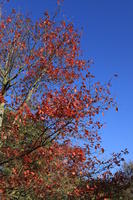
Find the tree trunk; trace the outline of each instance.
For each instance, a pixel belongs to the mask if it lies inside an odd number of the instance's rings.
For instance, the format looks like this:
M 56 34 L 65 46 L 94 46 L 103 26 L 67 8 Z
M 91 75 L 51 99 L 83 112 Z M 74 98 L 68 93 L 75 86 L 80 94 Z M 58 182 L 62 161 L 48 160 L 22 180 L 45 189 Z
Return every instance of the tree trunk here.
M 5 103 L 3 102 L 1 103 L 0 104 L 0 130 L 2 127 L 3 120 L 4 112 L 4 107 Z

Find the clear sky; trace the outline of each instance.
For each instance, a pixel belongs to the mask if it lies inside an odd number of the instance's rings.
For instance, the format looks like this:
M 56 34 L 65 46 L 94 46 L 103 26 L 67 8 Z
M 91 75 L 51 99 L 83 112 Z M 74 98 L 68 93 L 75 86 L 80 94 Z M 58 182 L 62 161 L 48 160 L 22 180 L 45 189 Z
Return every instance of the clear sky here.
M 107 154 L 113 151 L 119 151 L 127 147 L 130 153 L 127 157 L 127 159 L 133 160 L 133 91 L 133 0 L 64 0 L 62 9 L 64 16 L 75 24 L 79 28 L 83 27 L 83 33 L 81 42 L 84 56 L 86 59 L 93 58 L 94 60 L 94 64 L 92 68 L 97 80 L 104 82 L 109 80 L 115 72 L 119 74 L 118 78 L 113 81 L 112 94 L 117 97 L 117 101 L 119 106 L 119 110 L 117 114 L 114 110 L 112 110 L 106 113 L 104 119 L 106 123 L 106 127 L 104 129 L 102 134 L 103 142 Z M 35 19 L 41 17 L 46 9 L 52 13 L 55 9 L 56 5 L 56 0 L 10 0 L 9 5 L 16 8 L 25 13 L 30 12 L 32 17 Z

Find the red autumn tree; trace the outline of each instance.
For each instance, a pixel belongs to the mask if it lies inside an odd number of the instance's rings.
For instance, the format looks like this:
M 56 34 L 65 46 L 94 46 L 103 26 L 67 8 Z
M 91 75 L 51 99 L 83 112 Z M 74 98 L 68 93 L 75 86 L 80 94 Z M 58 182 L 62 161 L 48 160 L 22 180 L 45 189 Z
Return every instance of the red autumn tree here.
M 95 175 L 102 172 L 105 176 L 110 173 L 109 169 L 115 164 L 119 164 L 121 154 L 114 154 L 113 158 L 105 162 L 98 158 L 96 152 L 104 154 L 104 150 L 100 144 L 101 139 L 97 131 L 103 126 L 97 116 L 107 110 L 114 104 L 109 89 L 110 85 L 103 86 L 98 82 L 93 81 L 94 77 L 90 72 L 90 64 L 81 58 L 80 49 L 80 35 L 74 28 L 72 23 L 67 24 L 65 21 L 57 22 L 49 16 L 48 12 L 39 20 L 34 23 L 31 19 L 19 14 L 13 9 L 10 15 L 6 16 L 2 16 L 0 24 L 0 164 L 1 168 L 0 177 L 0 192 L 3 199 L 11 199 L 20 197 L 26 199 L 47 199 L 62 198 L 65 194 L 71 199 L 75 194 L 77 199 L 84 191 L 77 186 L 82 178 L 87 178 L 88 182 L 93 179 Z M 84 188 L 89 196 L 95 188 L 91 187 L 87 184 Z

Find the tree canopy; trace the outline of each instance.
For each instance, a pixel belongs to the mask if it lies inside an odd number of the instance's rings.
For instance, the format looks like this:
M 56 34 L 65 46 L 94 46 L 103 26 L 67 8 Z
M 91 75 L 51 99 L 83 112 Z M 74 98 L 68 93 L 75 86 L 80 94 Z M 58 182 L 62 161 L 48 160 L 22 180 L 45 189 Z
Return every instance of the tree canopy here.
M 123 151 L 117 154 L 115 152 L 109 160 L 102 160 L 99 156 L 105 152 L 101 144 L 101 139 L 99 132 L 103 125 L 100 119 L 101 115 L 112 106 L 116 106 L 114 101 L 110 92 L 110 82 L 106 84 L 102 85 L 99 81 L 95 81 L 95 77 L 90 73 L 90 63 L 82 58 L 80 44 L 80 32 L 75 29 L 73 24 L 65 21 L 56 21 L 56 18 L 50 17 L 49 13 L 45 12 L 41 19 L 35 22 L 31 19 L 13 9 L 8 15 L 1 16 L 0 27 L 0 192 L 2 199 L 83 199 L 91 199 L 99 187 L 93 180 L 98 176 L 105 178 L 111 174 L 110 169 L 115 165 L 119 165 L 122 160 L 122 154 L 128 151 Z M 100 198 L 98 192 L 96 199 Z M 82 183 L 85 186 L 81 187 Z

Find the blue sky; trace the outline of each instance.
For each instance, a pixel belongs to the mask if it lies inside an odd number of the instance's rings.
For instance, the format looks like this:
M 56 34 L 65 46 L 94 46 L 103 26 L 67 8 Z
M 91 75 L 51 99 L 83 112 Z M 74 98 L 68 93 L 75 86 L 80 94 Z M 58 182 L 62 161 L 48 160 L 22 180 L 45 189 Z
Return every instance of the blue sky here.
M 108 81 L 112 77 L 114 73 L 118 73 L 118 78 L 113 80 L 112 93 L 115 97 L 116 96 L 119 107 L 119 112 L 117 113 L 113 110 L 111 110 L 105 114 L 104 120 L 106 124 L 102 134 L 103 141 L 103 145 L 106 150 L 106 154 L 110 153 L 113 151 L 119 151 L 127 147 L 130 153 L 127 157 L 127 160 L 133 160 L 133 115 L 132 117 L 133 111 L 133 11 L 133 1 L 131 0 L 64 0 L 62 11 L 64 16 L 75 24 L 75 26 L 79 28 L 83 27 L 83 33 L 81 42 L 82 46 L 83 54 L 85 59 L 94 58 L 94 64 L 92 68 L 97 80 L 104 82 Z M 11 0 L 9 4 L 12 7 L 14 7 L 21 11 L 26 13 L 29 12 L 34 19 L 41 17 L 46 9 L 52 13 L 55 9 L 56 5 L 56 0 Z

